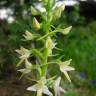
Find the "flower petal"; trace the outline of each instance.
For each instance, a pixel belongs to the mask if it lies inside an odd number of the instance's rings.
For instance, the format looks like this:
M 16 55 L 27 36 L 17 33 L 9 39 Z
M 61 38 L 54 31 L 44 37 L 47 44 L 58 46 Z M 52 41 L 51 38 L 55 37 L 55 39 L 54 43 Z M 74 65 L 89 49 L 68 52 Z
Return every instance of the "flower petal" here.
M 27 88 L 28 91 L 37 91 L 38 89 L 38 84 L 36 84 Z
M 70 71 L 75 70 L 73 67 L 67 66 L 65 67 L 64 68 L 65 71 Z
M 19 69 L 18 71 L 22 72 L 22 73 L 26 70 L 24 69 Z
M 63 88 L 59 87 L 60 92 L 66 93 L 66 92 Z
M 70 65 L 70 64 L 72 60 L 73 59 L 69 59 L 69 60 L 62 62 L 59 64 L 61 68 L 62 66 L 63 68 L 69 65 Z
M 51 96 L 53 96 L 53 95 L 49 90 L 47 86 L 44 86 L 43 91 L 44 94 Z
M 26 55 L 22 55 L 18 58 L 22 59 L 25 59 L 29 57 L 29 54 L 24 54 Z
M 26 58 L 25 63 L 25 67 L 29 69 L 31 69 L 32 65 Z
M 55 81 L 55 87 L 58 87 L 60 83 L 61 79 L 61 77 L 58 77 Z
M 22 72 L 22 73 L 26 74 L 31 72 L 31 70 L 29 70 L 25 68 L 26 69 L 19 69 L 18 71 Z

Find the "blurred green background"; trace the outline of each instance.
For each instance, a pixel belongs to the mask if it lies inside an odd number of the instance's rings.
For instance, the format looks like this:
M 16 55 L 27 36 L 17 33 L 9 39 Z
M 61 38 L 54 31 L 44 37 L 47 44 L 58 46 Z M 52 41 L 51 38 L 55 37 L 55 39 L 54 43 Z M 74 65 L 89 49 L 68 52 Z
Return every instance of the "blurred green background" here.
M 75 71 L 75 72 L 70 73 L 70 75 L 72 79 L 72 84 L 68 83 L 64 77 L 65 82 L 62 79 L 62 85 L 67 91 L 68 89 L 68 93 L 63 96 L 96 96 L 96 40 L 96 17 L 94 13 L 95 13 L 96 7 L 96 1 L 92 1 L 88 0 L 90 1 L 79 1 L 77 4 L 71 5 L 70 4 L 66 6 L 66 9 L 59 20 L 58 19 L 55 23 L 53 22 L 55 26 L 59 25 L 60 27 L 65 28 L 71 25 L 73 26 L 73 27 L 69 35 L 65 36 L 63 36 L 60 34 L 58 34 L 58 38 L 57 39 L 59 48 L 63 49 L 63 53 L 61 50 L 60 54 L 63 55 L 64 53 L 64 58 L 66 59 L 71 58 L 73 59 L 72 66 L 74 66 L 76 70 Z M 16 64 L 18 61 L 17 55 L 14 50 L 18 48 L 21 45 L 27 45 L 27 43 L 22 42 L 22 35 L 25 31 L 26 29 L 30 31 L 31 29 L 32 31 L 32 16 L 30 12 L 30 5 L 33 5 L 38 0 L 0 0 L 0 96 L 32 96 L 28 91 L 27 93 L 26 88 L 29 83 L 23 77 L 22 81 L 17 79 L 21 76 L 20 75 L 17 71 Z M 53 69 L 51 74 L 60 74 L 57 69 Z M 40 16 L 35 17 L 40 20 Z M 1 14 L 3 14 L 8 14 L 5 16 Z M 6 12 L 7 9 L 9 13 Z M 76 1 L 74 0 L 69 0 L 72 1 Z

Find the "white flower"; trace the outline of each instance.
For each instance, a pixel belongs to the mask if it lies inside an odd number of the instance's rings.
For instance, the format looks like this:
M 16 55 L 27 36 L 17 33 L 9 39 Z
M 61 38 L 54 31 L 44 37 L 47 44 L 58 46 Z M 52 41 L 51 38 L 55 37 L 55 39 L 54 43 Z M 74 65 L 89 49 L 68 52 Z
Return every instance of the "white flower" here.
M 61 77 L 59 77 L 55 80 L 54 84 L 53 89 L 54 87 L 55 96 L 59 96 L 58 95 L 60 96 L 60 92 L 61 92 L 65 93 L 66 91 L 61 87 L 60 86 Z
M 37 91 L 37 93 L 40 93 L 42 94 L 43 93 L 50 96 L 53 96 L 51 92 L 50 92 L 48 88 L 45 84 L 46 84 L 46 80 L 43 76 L 37 83 L 37 84 L 34 85 L 27 88 L 27 90 L 32 91 Z M 40 94 L 39 94 L 39 95 L 40 95 Z
M 71 61 L 73 60 L 71 59 L 69 60 L 64 62 L 60 62 L 59 64 L 60 68 L 60 71 L 64 73 L 66 77 L 69 81 L 70 83 L 71 81 L 71 80 L 67 72 L 67 71 L 71 71 L 75 69 L 74 68 L 69 66 Z
M 32 65 L 26 58 L 25 63 L 25 67 L 26 68 L 22 69 L 17 70 L 21 72 L 24 74 L 30 73 L 32 70 Z
M 33 40 L 34 39 L 34 35 L 28 31 L 26 31 L 24 35 L 23 35 L 26 40 Z
M 31 53 L 29 52 L 31 51 L 23 47 L 21 47 L 20 50 L 18 49 L 15 51 L 21 55 L 20 58 L 21 59 L 27 59 L 30 55 Z
M 52 50 L 55 46 L 57 44 L 53 42 L 51 38 L 52 37 L 48 37 L 46 41 L 45 47 L 48 49 L 48 56 L 52 55 Z

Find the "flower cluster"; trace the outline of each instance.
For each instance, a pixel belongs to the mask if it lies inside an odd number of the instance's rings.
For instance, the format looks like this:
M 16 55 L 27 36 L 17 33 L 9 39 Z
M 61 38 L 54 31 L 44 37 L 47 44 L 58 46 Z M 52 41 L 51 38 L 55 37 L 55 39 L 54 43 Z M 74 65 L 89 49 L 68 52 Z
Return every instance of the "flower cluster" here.
M 56 73 L 54 77 L 49 77 L 47 76 L 48 68 L 51 68 L 49 67 L 53 65 L 51 64 L 56 64 L 59 68 L 62 73 L 64 73 L 65 77 L 67 78 L 70 83 L 71 81 L 71 80 L 68 74 L 68 71 L 70 71 L 74 70 L 74 68 L 70 66 L 69 66 L 72 60 L 73 59 L 65 60 L 67 61 L 63 61 L 60 59 L 61 55 L 59 58 L 55 58 L 55 56 L 53 50 L 58 49 L 56 46 L 57 45 L 55 36 L 56 36 L 58 32 L 64 35 L 67 35 L 70 31 L 72 27 L 73 26 L 71 26 L 67 28 L 62 29 L 58 27 L 56 28 L 52 25 L 52 21 L 57 19 L 60 18 L 61 15 L 65 8 L 65 6 L 63 3 L 61 6 L 57 7 L 54 8 L 56 0 L 43 0 L 39 1 L 42 2 L 44 7 L 45 7 L 46 11 L 47 12 L 42 13 L 38 10 L 35 7 L 31 6 L 31 11 L 33 16 L 34 16 L 33 20 L 33 24 L 32 25 L 35 32 L 33 32 L 25 31 L 25 34 L 23 36 L 23 40 L 27 42 L 30 41 L 31 41 L 31 45 L 33 41 L 35 41 L 40 44 L 41 42 L 41 45 L 43 44 L 42 48 L 40 45 L 40 47 L 34 45 L 34 48 L 31 48 L 27 49 L 23 47 L 20 48 L 15 51 L 19 54 L 20 62 L 16 65 L 19 66 L 24 63 L 25 64 L 25 68 L 17 70 L 19 71 L 23 74 L 21 75 L 26 75 L 30 73 L 35 70 L 39 71 L 37 72 L 35 80 L 36 80 L 36 84 L 33 85 L 27 88 L 27 90 L 32 91 L 37 91 L 37 96 L 42 96 L 43 93 L 50 96 L 53 96 L 53 93 L 48 89 L 53 88 L 55 96 L 60 96 L 60 92 L 66 93 L 64 92 L 66 92 L 60 85 L 61 77 L 56 75 Z M 36 15 L 40 15 L 42 19 L 42 21 L 40 24 L 38 21 L 35 17 Z M 36 59 L 34 65 L 33 63 L 31 59 L 31 58 L 33 55 Z M 54 27 L 54 30 L 52 30 L 52 27 Z M 52 56 L 52 59 L 48 59 L 51 58 Z

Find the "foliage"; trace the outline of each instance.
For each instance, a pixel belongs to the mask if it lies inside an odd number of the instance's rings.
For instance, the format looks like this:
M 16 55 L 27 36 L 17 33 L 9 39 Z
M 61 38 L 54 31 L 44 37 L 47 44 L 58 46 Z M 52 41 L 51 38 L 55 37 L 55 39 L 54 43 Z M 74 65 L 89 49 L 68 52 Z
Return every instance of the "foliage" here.
M 64 96 L 78 96 L 78 94 L 73 90 L 71 91 L 70 91 Z

